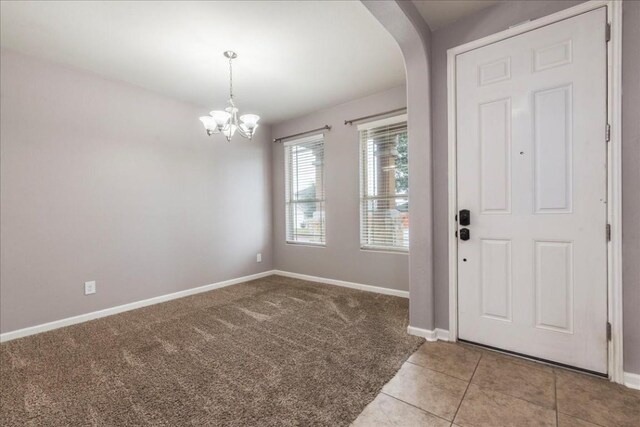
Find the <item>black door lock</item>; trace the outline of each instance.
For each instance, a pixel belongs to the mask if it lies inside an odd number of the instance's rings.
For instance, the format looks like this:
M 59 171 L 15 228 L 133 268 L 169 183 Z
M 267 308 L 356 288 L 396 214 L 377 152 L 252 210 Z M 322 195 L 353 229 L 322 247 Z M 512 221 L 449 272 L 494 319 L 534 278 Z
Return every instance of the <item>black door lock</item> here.
M 470 211 L 466 209 L 464 209 L 459 211 L 459 224 L 462 226 L 469 226 L 470 224 Z
M 460 229 L 460 240 L 465 241 L 469 240 L 470 238 L 470 233 L 469 229 L 465 228 L 461 228 L 463 229 Z

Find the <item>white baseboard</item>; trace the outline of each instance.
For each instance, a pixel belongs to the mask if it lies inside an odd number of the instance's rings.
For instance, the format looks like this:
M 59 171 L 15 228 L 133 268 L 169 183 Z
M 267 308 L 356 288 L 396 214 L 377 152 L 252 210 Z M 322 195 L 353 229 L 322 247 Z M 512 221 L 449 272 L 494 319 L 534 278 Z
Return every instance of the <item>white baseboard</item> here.
M 407 330 L 408 334 L 425 338 L 428 341 L 449 341 L 449 331 L 443 329 L 437 328 L 433 330 L 429 330 L 410 326 L 408 326 Z
M 628 387 L 633 389 L 640 390 L 640 374 L 637 374 L 626 372 L 624 374 L 624 385 Z
M 263 272 L 177 292 L 109 308 L 54 321 L 47 323 L 0 334 L 0 342 L 4 342 L 76 324 L 160 303 L 245 282 L 276 274 L 299 279 L 378 293 L 408 298 L 409 292 L 343 281 L 312 276 L 276 270 L 269 270 Z
M 263 272 L 172 293 L 84 314 L 0 334 L 0 342 L 4 342 L 92 320 L 180 298 L 229 286 L 269 276 L 274 274 L 304 280 L 394 296 L 409 298 L 409 292 L 351 282 L 277 270 L 269 270 Z M 429 341 L 449 341 L 449 331 L 438 328 L 431 330 L 408 326 L 407 330 L 408 334 L 422 337 Z M 640 374 L 624 373 L 624 383 L 627 387 L 640 390 Z
M 437 341 L 437 332 L 434 330 L 430 330 L 409 326 L 407 328 L 407 333 L 411 335 L 422 337 L 426 339 L 428 341 Z
M 268 276 L 275 273 L 271 270 L 263 272 L 189 289 L 130 303 L 54 321 L 47 323 L 0 334 L 0 342 L 4 342 L 51 330 L 84 322 L 156 304 L 188 296 L 221 288 Z
M 364 291 L 406 298 L 409 298 L 409 292 L 393 289 L 380 287 L 345 281 L 314 276 L 278 270 L 274 270 L 273 274 L 309 281 L 332 285 L 345 287 Z
M 444 329 L 436 328 L 436 332 L 437 334 L 438 340 L 443 341 L 449 341 L 449 331 Z

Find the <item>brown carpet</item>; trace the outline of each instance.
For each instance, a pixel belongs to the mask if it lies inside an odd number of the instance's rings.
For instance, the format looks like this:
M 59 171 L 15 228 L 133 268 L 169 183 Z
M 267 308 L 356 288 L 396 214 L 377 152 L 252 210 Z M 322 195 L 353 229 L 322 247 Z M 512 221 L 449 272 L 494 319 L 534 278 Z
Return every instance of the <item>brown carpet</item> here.
M 0 346 L 0 426 L 164 425 L 169 426 L 200 425 L 232 426 L 347 425 L 352 422 L 423 340 L 406 334 L 409 300 L 276 276 L 265 278 L 5 343 Z

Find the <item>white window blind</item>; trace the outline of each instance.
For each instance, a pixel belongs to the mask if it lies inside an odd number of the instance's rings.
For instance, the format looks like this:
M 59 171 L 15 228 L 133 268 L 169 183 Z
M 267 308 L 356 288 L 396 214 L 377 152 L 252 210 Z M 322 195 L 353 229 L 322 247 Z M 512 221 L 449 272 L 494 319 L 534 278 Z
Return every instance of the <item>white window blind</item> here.
M 361 159 L 360 165 L 361 185 L 361 248 L 368 249 L 408 251 L 409 245 L 409 211 L 408 188 L 408 140 L 406 115 L 404 115 L 359 126 Z
M 323 135 L 321 134 L 285 143 L 285 164 L 286 240 L 290 243 L 300 243 L 320 245 L 325 245 L 325 203 L 324 180 L 324 142 Z

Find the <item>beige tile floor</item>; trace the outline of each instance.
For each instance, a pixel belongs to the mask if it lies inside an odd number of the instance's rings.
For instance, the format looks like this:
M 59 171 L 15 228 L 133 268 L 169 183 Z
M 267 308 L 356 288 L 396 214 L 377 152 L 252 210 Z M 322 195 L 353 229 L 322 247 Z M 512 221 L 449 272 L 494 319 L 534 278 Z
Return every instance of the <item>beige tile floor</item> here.
M 518 358 L 468 345 L 442 342 L 427 342 L 418 349 L 384 387 L 375 400 L 368 405 L 351 426 L 358 427 L 395 426 L 461 426 L 511 426 L 515 427 L 536 426 L 583 427 L 596 426 L 629 426 L 640 427 L 640 391 L 630 389 L 599 378 Z

